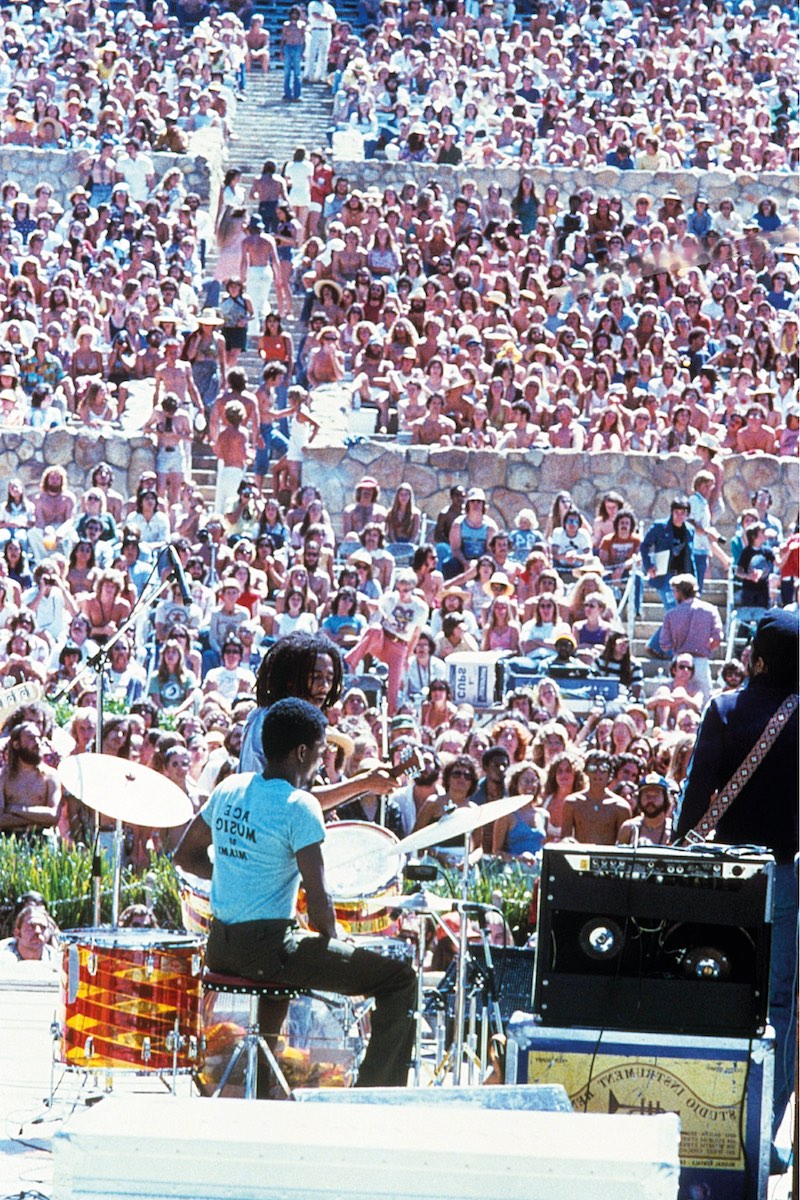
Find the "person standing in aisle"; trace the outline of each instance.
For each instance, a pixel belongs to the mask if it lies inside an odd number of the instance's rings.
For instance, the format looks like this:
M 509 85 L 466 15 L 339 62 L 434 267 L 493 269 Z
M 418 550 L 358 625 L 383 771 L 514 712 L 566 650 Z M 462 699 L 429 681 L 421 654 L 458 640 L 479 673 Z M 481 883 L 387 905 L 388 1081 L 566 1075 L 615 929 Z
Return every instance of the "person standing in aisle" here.
M 284 102 L 300 102 L 302 90 L 301 70 L 303 54 L 306 43 L 306 23 L 302 21 L 299 7 L 294 6 L 289 9 L 288 18 L 283 24 L 281 32 L 281 43 L 284 60 L 284 74 L 283 97 Z
M 328 56 L 332 38 L 332 29 L 338 18 L 335 8 L 326 0 L 310 0 L 307 10 L 308 16 L 308 35 L 305 66 L 305 80 L 313 83 L 324 82 L 327 76 Z

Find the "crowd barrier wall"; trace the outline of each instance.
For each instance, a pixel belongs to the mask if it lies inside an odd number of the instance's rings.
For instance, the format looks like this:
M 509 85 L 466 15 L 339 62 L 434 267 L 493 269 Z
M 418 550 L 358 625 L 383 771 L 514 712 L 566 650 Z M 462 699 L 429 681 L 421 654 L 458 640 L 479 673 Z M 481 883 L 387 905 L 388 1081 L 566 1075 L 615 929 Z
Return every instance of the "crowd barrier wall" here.
M 346 447 L 308 447 L 304 453 L 303 482 L 320 488 L 336 529 L 340 529 L 342 509 L 353 501 L 355 484 L 364 474 L 379 480 L 383 502 L 389 502 L 401 481 L 412 485 L 417 505 L 432 518 L 449 503 L 449 488 L 456 482 L 485 489 L 490 514 L 502 528 L 512 528 L 516 514 L 523 507 L 533 507 L 543 526 L 556 493 L 567 488 L 581 511 L 594 515 L 600 497 L 611 488 L 622 493 L 644 525 L 668 517 L 670 498 L 677 493 L 690 493 L 692 477 L 703 466 L 698 459 L 673 454 L 656 456 L 632 452 L 589 453 L 559 450 L 498 451 L 440 447 L 421 447 L 369 440 Z M 723 496 L 726 512 L 715 522 L 720 531 L 730 538 L 740 509 L 749 506 L 752 493 L 761 487 L 769 487 L 773 496 L 773 513 L 790 529 L 798 514 L 798 461 L 768 456 L 732 455 L 723 460 Z
M 65 207 L 70 193 L 77 186 L 86 186 L 87 170 L 80 171 L 77 166 L 88 157 L 86 149 L 33 149 L 28 147 L 5 145 L 0 147 L 0 183 L 11 178 L 18 183 L 24 195 L 33 196 L 35 185 L 45 180 L 53 186 L 55 199 Z M 186 190 L 197 192 L 203 201 L 214 202 L 221 184 L 226 152 L 221 136 L 214 131 L 206 130 L 191 135 L 187 154 L 156 152 L 151 154 L 159 181 L 168 169 L 176 166 L 184 174 Z
M 537 195 L 542 199 L 546 186 L 557 186 L 563 203 L 570 193 L 589 187 L 599 194 L 619 194 L 632 207 L 636 196 L 642 191 L 657 199 L 669 190 L 676 190 L 683 200 L 685 208 L 691 207 L 698 192 L 709 196 L 711 211 L 716 210 L 722 198 L 732 198 L 739 216 L 749 216 L 763 197 L 772 197 L 785 221 L 788 201 L 798 202 L 795 172 L 760 174 L 743 172 L 733 173 L 720 168 L 703 171 L 694 168 L 659 172 L 639 171 L 622 171 L 615 167 L 575 168 L 558 165 L 534 165 L 526 168 L 524 173 L 532 177 Z M 334 170 L 357 189 L 376 188 L 382 192 L 386 186 L 397 186 L 408 180 L 414 180 L 420 188 L 430 179 L 436 179 L 451 198 L 459 192 L 461 182 L 465 177 L 475 180 L 479 194 L 485 195 L 489 182 L 500 185 L 507 200 L 515 194 L 522 172 L 517 168 L 498 168 L 456 167 L 443 164 L 367 160 L 363 161 L 334 161 Z
M 112 469 L 114 489 L 126 496 L 134 493 L 142 472 L 155 469 L 155 449 L 150 436 L 129 436 L 119 432 L 109 435 L 83 428 L 79 429 L 58 428 L 47 432 L 31 429 L 0 431 L 0 495 L 5 496 L 5 486 L 10 478 L 19 477 L 26 488 L 38 484 L 45 467 L 59 465 L 66 471 L 69 487 L 79 494 L 90 485 L 90 472 L 100 462 L 107 462 Z

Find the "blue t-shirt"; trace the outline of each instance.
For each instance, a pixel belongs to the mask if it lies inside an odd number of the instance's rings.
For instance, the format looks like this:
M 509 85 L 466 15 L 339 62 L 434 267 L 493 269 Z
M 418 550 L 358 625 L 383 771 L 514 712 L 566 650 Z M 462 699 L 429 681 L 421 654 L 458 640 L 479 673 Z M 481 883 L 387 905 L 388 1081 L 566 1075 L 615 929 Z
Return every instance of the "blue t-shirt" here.
M 211 909 L 215 917 L 227 924 L 258 920 L 292 920 L 295 915 L 300 876 L 295 857 L 299 850 L 325 840 L 325 828 L 320 804 L 310 793 L 294 788 L 288 781 L 280 779 L 265 780 L 261 775 L 248 773 L 230 776 L 218 785 L 200 813 L 211 831 L 214 849 L 214 863 L 211 887 Z

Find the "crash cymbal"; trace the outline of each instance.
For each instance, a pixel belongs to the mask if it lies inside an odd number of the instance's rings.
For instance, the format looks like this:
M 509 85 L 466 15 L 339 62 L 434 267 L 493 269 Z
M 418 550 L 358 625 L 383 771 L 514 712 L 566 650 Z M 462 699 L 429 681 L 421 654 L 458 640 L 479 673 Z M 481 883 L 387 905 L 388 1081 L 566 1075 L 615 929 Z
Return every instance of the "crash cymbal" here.
M 110 818 L 148 828 L 167 828 L 183 825 L 191 819 L 194 811 L 189 797 L 174 783 L 150 768 L 136 762 L 104 754 L 82 753 L 62 760 L 58 768 L 58 775 L 64 787 L 88 807 Z
M 420 850 L 445 843 L 449 839 L 465 835 L 473 831 L 515 811 L 530 801 L 530 796 L 523 795 L 502 798 L 479 806 L 469 806 L 455 809 L 447 813 L 437 822 L 402 839 L 394 849 L 398 853 L 414 853 Z

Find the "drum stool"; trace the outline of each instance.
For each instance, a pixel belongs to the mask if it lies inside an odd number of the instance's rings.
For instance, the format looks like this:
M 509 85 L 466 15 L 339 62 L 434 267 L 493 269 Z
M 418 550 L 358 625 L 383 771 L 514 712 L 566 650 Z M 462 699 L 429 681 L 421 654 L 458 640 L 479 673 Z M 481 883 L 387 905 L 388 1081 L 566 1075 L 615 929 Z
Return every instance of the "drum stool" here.
M 307 989 L 254 980 L 212 971 L 205 967 L 202 976 L 202 984 L 204 991 L 226 994 L 245 995 L 249 997 L 249 1008 L 247 1024 L 244 1035 L 236 1044 L 212 1097 L 219 1098 L 241 1056 L 245 1054 L 245 1099 L 255 1099 L 257 1094 L 258 1070 L 258 1056 L 260 1050 L 287 1098 L 292 1099 L 291 1089 L 268 1042 L 261 1032 L 259 1024 L 258 1007 L 260 999 L 277 1000 L 290 1000 L 302 995 L 312 994 Z

